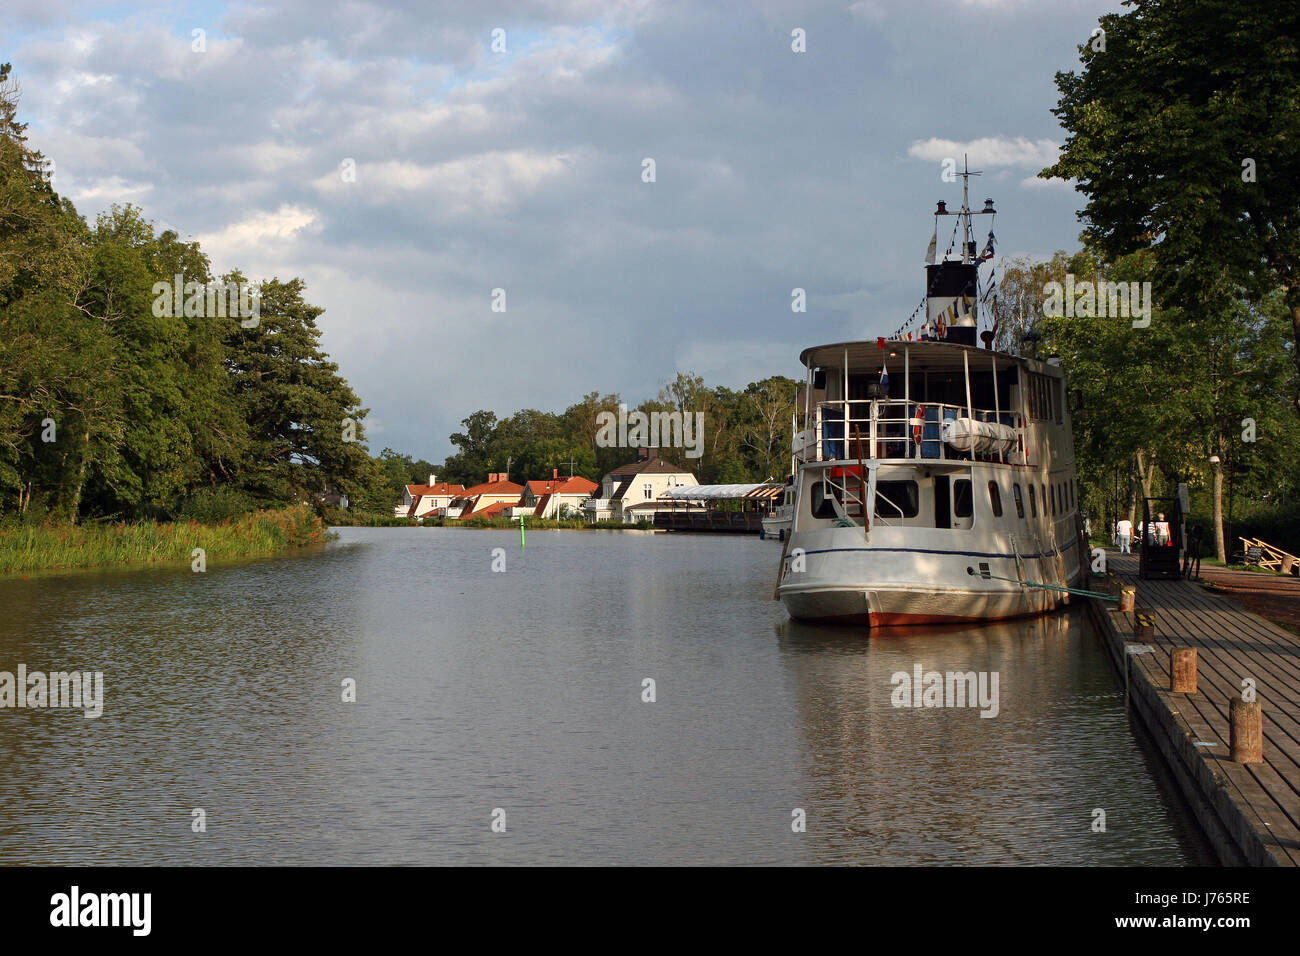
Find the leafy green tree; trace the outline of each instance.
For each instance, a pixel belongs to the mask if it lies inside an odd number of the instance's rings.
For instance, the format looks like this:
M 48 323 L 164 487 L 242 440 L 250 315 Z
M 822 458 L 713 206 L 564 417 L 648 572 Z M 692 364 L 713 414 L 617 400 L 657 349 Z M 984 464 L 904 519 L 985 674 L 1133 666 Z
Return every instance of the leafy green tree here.
M 328 490 L 356 498 L 379 483 L 373 462 L 365 450 L 362 422 L 368 410 L 360 408 L 360 401 L 319 347 L 320 333 L 315 320 L 324 311 L 303 301 L 304 282 L 272 279 L 260 285 L 260 324 L 249 329 L 236 322 L 227 334 L 228 364 L 237 405 L 249 428 L 249 449 L 241 470 L 243 487 L 260 500 L 271 502 L 312 501 Z
M 1059 160 L 1039 175 L 1075 179 L 1088 201 L 1083 213 L 1086 241 L 1111 260 L 1140 248 L 1159 249 L 1161 267 L 1155 274 L 1162 301 L 1197 307 L 1208 304 L 1224 277 L 1259 302 L 1280 285 L 1291 318 L 1292 362 L 1300 364 L 1300 5 L 1291 0 L 1263 0 L 1245 5 L 1235 0 L 1128 0 L 1129 12 L 1101 16 L 1104 45 L 1091 41 L 1080 47 L 1083 71 L 1057 74 L 1060 101 L 1053 111 L 1069 134 Z M 1300 411 L 1300 393 L 1291 396 Z
M 447 458 L 445 465 L 446 480 L 469 487 L 484 481 L 488 472 L 499 470 L 495 458 L 494 438 L 497 425 L 496 413 L 480 409 L 461 421 L 466 431 L 451 434 L 450 441 L 460 450 Z

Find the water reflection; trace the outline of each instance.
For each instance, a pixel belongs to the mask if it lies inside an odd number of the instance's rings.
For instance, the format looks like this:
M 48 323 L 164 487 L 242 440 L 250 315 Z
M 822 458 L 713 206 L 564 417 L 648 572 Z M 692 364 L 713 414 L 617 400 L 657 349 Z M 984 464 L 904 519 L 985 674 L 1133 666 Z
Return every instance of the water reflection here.
M 1170 822 L 1181 811 L 1172 794 L 1158 792 L 1129 732 L 1116 683 L 1079 609 L 1041 617 L 982 626 L 866 631 L 786 620 L 775 628 L 797 691 L 811 803 L 827 838 L 810 842 L 815 861 L 890 863 L 1136 864 L 1149 861 L 1172 843 L 1181 841 L 1180 862 L 1208 863 L 1208 852 L 1191 827 Z M 998 674 L 997 716 L 982 718 L 980 707 L 897 707 L 895 674 L 913 680 L 918 664 L 922 672 Z M 1092 832 L 1093 809 L 1106 810 L 1107 833 Z

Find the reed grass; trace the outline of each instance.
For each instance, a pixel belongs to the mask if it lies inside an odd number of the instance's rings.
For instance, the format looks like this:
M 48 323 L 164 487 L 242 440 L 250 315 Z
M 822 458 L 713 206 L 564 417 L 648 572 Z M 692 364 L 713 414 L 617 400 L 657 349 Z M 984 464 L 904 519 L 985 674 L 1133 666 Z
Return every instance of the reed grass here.
M 0 576 L 52 569 L 191 563 L 193 548 L 203 548 L 207 563 L 217 560 L 278 553 L 325 540 L 326 527 L 310 506 L 303 504 L 275 510 L 263 510 L 238 518 L 209 523 L 195 521 L 114 523 L 44 524 L 0 523 Z

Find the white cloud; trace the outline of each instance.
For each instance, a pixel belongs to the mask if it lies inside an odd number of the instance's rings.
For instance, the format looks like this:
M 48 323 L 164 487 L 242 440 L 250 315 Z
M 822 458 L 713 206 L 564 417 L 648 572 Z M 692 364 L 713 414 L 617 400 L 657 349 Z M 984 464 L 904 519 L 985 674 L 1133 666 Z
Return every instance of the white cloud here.
M 430 165 L 401 161 L 356 164 L 356 183 L 345 183 L 337 170 L 315 180 L 313 185 L 323 193 L 334 194 L 363 185 L 362 196 L 373 201 L 383 202 L 401 198 L 404 193 L 421 194 L 438 199 L 449 214 L 456 215 L 474 212 L 497 212 L 510 207 L 545 181 L 559 177 L 572 167 L 575 157 L 570 153 L 550 154 L 525 150 L 491 151 L 468 157 Z
M 1034 176 L 1024 178 L 1020 182 L 1020 186 L 1025 189 L 1038 190 L 1044 189 L 1051 190 L 1073 190 L 1076 181 L 1057 178 L 1045 179 Z
M 273 212 L 260 211 L 216 231 L 200 235 L 196 237 L 220 271 L 222 264 L 236 264 L 240 261 L 247 261 L 249 252 L 257 252 L 254 261 L 260 262 L 270 246 L 292 241 L 300 231 L 317 221 L 317 213 L 305 207 L 285 204 Z
M 933 137 L 915 141 L 908 147 L 908 154 L 917 159 L 940 162 L 948 158 L 959 159 L 966 154 L 972 165 L 978 168 L 1001 166 L 1032 166 L 1045 167 L 1055 162 L 1060 146 L 1052 139 L 1031 140 L 1024 137 L 998 137 L 980 138 L 964 142 Z

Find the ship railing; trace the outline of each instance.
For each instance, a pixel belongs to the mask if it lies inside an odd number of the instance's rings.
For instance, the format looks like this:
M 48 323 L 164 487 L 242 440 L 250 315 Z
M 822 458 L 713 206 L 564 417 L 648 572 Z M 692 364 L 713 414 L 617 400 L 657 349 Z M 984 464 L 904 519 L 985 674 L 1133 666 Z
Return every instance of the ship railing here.
M 813 461 L 869 459 L 884 461 L 1003 461 L 1011 463 L 1024 463 L 1025 434 L 1023 416 L 1011 411 L 976 408 L 972 410 L 975 420 L 1000 423 L 1015 429 L 1018 439 L 1018 449 L 1005 456 L 960 452 L 944 444 L 941 434 L 943 422 L 969 417 L 967 406 L 888 399 L 819 402 L 813 409 L 815 439 L 810 449 Z M 921 419 L 917 418 L 917 408 L 923 409 Z

